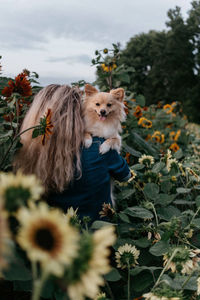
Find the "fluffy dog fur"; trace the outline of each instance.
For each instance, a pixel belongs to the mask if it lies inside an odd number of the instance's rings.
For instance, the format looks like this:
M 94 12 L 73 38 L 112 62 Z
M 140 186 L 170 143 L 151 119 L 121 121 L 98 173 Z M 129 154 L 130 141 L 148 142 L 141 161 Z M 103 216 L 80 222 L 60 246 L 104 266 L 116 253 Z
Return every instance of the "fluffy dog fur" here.
M 90 147 L 92 143 L 92 135 L 95 136 L 102 137 L 106 139 L 102 145 L 101 145 L 99 150 L 101 154 L 107 153 L 110 149 L 114 149 L 120 152 L 121 144 L 121 138 L 119 134 L 122 131 L 121 126 L 121 122 L 125 121 L 126 114 L 125 114 L 123 101 L 124 97 L 124 91 L 121 87 L 110 91 L 109 93 L 105 92 L 100 92 L 94 87 L 86 83 L 85 88 L 85 98 L 83 102 L 83 109 L 85 124 L 85 140 L 84 138 L 85 147 Z

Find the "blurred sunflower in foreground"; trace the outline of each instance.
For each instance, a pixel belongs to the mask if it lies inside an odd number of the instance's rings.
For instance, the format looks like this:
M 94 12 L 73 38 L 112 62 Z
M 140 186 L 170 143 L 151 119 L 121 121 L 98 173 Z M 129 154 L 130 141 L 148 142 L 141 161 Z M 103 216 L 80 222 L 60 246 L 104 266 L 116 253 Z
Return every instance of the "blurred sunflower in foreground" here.
M 9 211 L 14 211 L 20 207 L 20 206 L 27 205 L 28 201 L 34 201 L 39 200 L 44 191 L 44 189 L 39 180 L 40 179 L 37 179 L 35 175 L 23 175 L 19 170 L 16 174 L 16 175 L 12 173 L 0 173 L 0 196 L 3 200 L 5 204 L 5 208 Z
M 78 233 L 68 222 L 64 216 L 60 211 L 55 209 L 51 210 L 48 207 L 45 203 L 40 203 L 38 207 L 33 205 L 30 209 L 22 208 L 17 212 L 17 218 L 21 225 L 17 238 L 17 241 L 26 252 L 31 261 L 40 262 L 43 268 L 47 272 L 62 277 L 65 267 L 71 263 L 73 259 L 77 254 L 79 237 Z
M 109 247 L 112 246 L 115 241 L 116 237 L 114 233 L 114 227 L 108 226 L 96 231 L 92 236 L 87 233 L 83 234 L 82 239 L 80 243 L 79 254 L 72 264 L 72 268 L 66 274 L 66 282 L 68 285 L 67 291 L 69 296 L 71 300 L 81 300 L 85 299 L 84 297 L 94 298 L 98 296 L 99 290 L 99 286 L 104 286 L 104 280 L 102 276 L 110 271 L 109 261 L 108 257 L 110 253 Z
M 0 205 L 0 274 L 1 276 L 1 272 L 7 265 L 7 263 L 5 258 L 5 254 L 7 255 L 9 252 L 8 246 L 7 246 L 6 242 L 10 235 L 7 222 L 6 213 L 3 209 L 2 204 L 1 202 Z

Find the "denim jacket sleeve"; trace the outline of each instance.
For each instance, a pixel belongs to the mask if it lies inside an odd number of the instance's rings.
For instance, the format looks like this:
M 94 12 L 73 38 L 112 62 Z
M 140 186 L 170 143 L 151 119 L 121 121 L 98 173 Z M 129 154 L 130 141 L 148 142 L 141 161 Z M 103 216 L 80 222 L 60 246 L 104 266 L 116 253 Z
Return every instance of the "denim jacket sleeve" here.
M 127 181 L 131 176 L 130 170 L 126 161 L 126 160 L 119 155 L 116 150 L 110 150 L 107 154 L 107 163 L 109 172 L 111 176 L 112 177 L 117 180 L 120 181 Z

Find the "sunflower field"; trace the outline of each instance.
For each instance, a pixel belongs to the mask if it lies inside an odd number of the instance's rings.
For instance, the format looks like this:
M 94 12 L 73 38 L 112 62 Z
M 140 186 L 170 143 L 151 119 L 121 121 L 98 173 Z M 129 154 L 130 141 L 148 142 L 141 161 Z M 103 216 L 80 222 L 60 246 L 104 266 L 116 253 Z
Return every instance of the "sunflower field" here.
M 98 77 L 94 84 L 102 87 L 102 91 L 107 91 L 113 88 L 124 87 L 126 91 L 124 106 L 127 118 L 123 126 L 122 138 L 123 142 L 122 153 L 130 167 L 132 175 L 128 182 L 120 183 L 116 181 L 114 188 L 116 207 L 104 204 L 100 213 L 102 221 L 96 221 L 90 226 L 90 220 L 86 215 L 83 221 L 79 219 L 78 212 L 70 208 L 65 216 L 60 210 L 50 208 L 43 199 L 44 188 L 39 180 L 33 175 L 26 176 L 19 172 L 15 175 L 12 171 L 13 157 L 21 146 L 20 141 L 20 126 L 34 96 L 41 88 L 38 81 L 38 75 L 25 70 L 14 78 L 0 77 L 0 237 L 0 294 L 2 300 L 17 299 L 82 300 L 86 299 L 103 300 L 187 300 L 200 299 L 200 126 L 189 123 L 182 111 L 181 103 L 174 99 L 169 103 L 163 103 L 161 98 L 155 105 L 146 106 L 144 97 L 126 90 L 126 83 L 130 81 L 130 74 L 135 70 L 120 64 L 120 46 L 114 43 L 112 49 L 96 50 L 92 64 L 96 67 Z M 51 111 L 33 128 L 33 138 L 40 136 L 43 143 L 50 124 Z M 72 84 L 81 87 L 86 83 L 81 80 Z

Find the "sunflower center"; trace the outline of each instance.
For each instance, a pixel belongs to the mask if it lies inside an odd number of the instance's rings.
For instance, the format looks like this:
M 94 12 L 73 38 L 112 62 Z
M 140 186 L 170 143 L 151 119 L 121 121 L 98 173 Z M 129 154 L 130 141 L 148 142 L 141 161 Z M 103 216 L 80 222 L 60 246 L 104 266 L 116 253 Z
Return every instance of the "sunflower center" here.
M 46 251 L 50 251 L 54 248 L 55 244 L 55 240 L 54 236 L 50 230 L 46 228 L 41 228 L 36 232 L 35 237 L 35 241 L 37 245 L 41 248 Z

